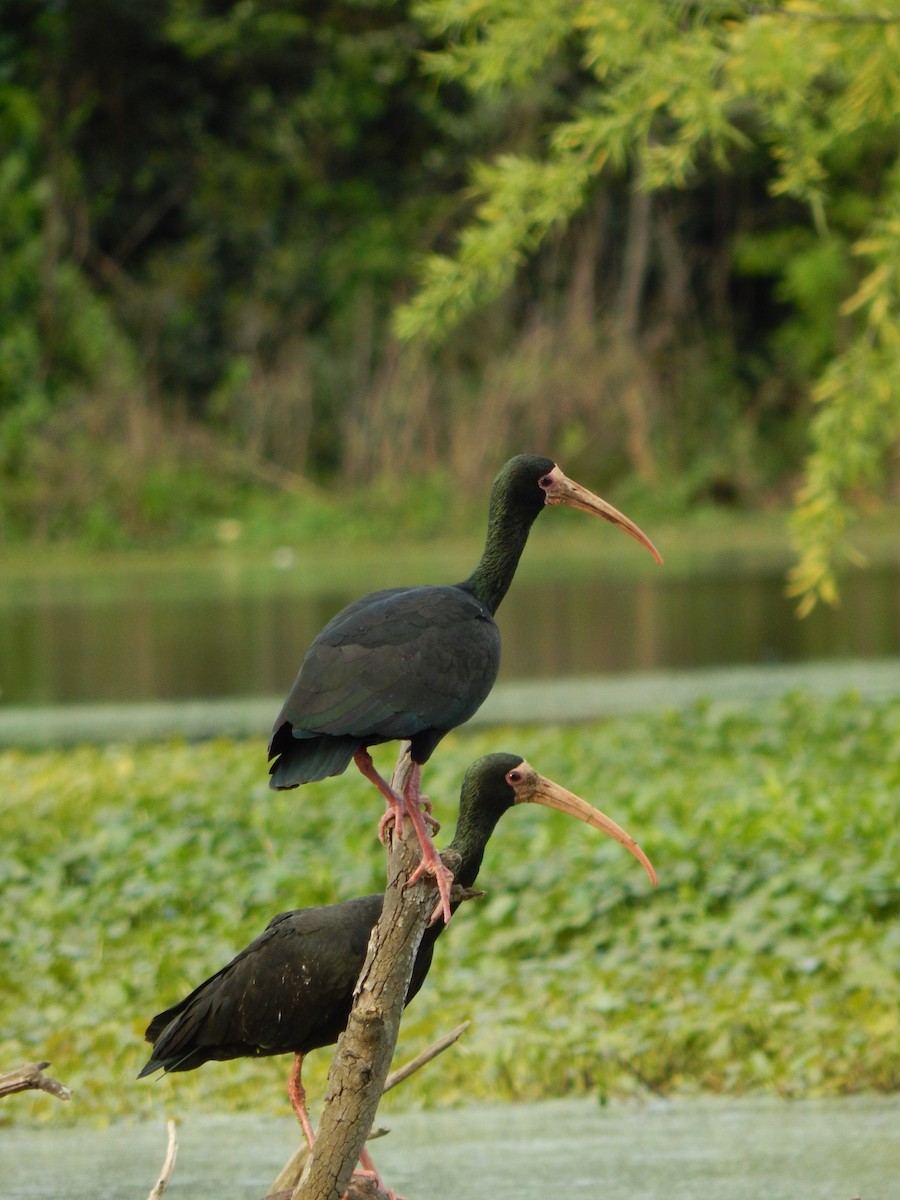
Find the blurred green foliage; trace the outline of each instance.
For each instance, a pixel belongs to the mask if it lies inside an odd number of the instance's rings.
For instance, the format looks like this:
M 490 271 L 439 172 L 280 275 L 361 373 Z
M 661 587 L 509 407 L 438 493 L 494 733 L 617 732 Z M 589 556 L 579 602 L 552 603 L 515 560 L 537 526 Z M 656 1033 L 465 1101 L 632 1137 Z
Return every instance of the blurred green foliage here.
M 795 532 L 801 556 L 791 576 L 804 613 L 819 599 L 836 601 L 836 569 L 848 552 L 844 528 L 861 494 L 889 480 L 900 427 L 900 178 L 898 167 L 900 6 L 826 0 L 758 6 L 730 3 L 693 6 L 638 0 L 628 6 L 585 0 L 462 5 L 456 0 L 419 0 L 416 9 L 431 32 L 447 42 L 426 58 L 437 78 L 462 84 L 472 94 L 522 95 L 561 71 L 561 61 L 577 59 L 582 72 L 534 145 L 478 163 L 472 173 L 474 206 L 452 252 L 432 253 L 423 264 L 421 289 L 398 311 L 397 329 L 406 336 L 442 337 L 513 287 L 524 264 L 583 212 L 610 176 L 628 178 L 636 196 L 625 232 L 621 287 L 610 308 L 635 352 L 649 345 L 643 307 L 655 271 L 670 291 L 695 292 L 684 280 L 702 239 L 690 239 L 693 256 L 664 251 L 665 213 L 673 193 L 699 194 L 709 184 L 717 201 L 728 175 L 766 190 L 769 204 L 739 202 L 730 234 L 738 250 L 726 268 L 730 287 L 748 261 L 775 285 L 763 306 L 726 301 L 722 277 L 713 320 L 737 349 L 736 322 L 747 316 L 761 352 L 752 393 L 741 398 L 723 442 L 735 481 L 743 415 L 755 408 L 751 427 L 760 445 L 772 446 L 773 416 L 783 442 L 792 427 L 780 407 L 796 408 L 794 388 L 819 406 L 811 422 L 805 482 L 798 495 Z M 631 438 L 645 475 L 659 444 L 659 418 L 637 388 L 631 400 Z M 694 223 L 704 219 L 695 201 L 687 209 Z M 715 269 L 703 273 L 715 293 Z M 864 268 L 852 263 L 847 238 Z
M 510 729 L 450 735 L 427 769 L 425 784 L 449 839 L 459 781 L 467 763 L 494 749 L 510 749 L 616 818 L 641 842 L 660 874 L 657 891 L 623 848 L 562 815 L 528 807 L 507 814 L 490 845 L 479 882 L 488 896 L 463 907 L 439 943 L 431 976 L 403 1019 L 398 1062 L 469 1016 L 475 1023 L 458 1047 L 395 1094 L 399 1106 L 588 1093 L 599 1095 L 767 1090 L 789 1097 L 900 1087 L 900 897 L 896 800 L 900 790 L 900 701 L 865 703 L 851 695 L 829 702 L 796 695 L 753 707 L 709 705 L 578 728 Z M 66 1109 L 38 1095 L 4 1106 L 0 1118 L 63 1120 L 194 1109 L 284 1112 L 288 1059 L 207 1065 L 195 1073 L 136 1082 L 149 1048 L 140 1040 L 147 1021 L 227 961 L 280 910 L 376 891 L 383 881 L 383 855 L 374 833 L 381 804 L 356 773 L 284 794 L 267 791 L 262 744 L 218 742 L 94 748 L 1 755 L 0 954 L 5 1064 L 44 1058 L 76 1094 Z M 304 1073 L 313 1101 L 323 1093 L 329 1054 L 313 1054 Z
M 412 497 L 423 479 L 470 490 L 518 449 L 549 451 L 589 486 L 651 492 L 678 511 L 704 504 L 744 507 L 786 498 L 813 443 L 796 536 L 809 549 L 795 586 L 830 598 L 850 500 L 878 495 L 894 441 L 897 377 L 897 0 L 844 12 L 840 0 L 802 7 L 637 3 L 457 3 L 453 0 L 329 0 L 311 12 L 295 0 L 42 3 L 5 0 L 0 49 L 0 532 L 5 540 L 79 539 L 91 546 L 191 539 L 199 522 L 320 488 L 371 488 Z M 398 304 L 402 329 L 440 334 L 440 345 L 400 341 L 391 330 Z

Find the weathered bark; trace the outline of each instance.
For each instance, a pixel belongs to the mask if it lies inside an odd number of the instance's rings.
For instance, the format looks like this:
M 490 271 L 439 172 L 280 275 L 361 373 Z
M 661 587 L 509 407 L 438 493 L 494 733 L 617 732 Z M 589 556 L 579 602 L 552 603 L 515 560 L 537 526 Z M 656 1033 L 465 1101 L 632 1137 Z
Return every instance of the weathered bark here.
M 339 1039 L 329 1075 L 325 1104 L 315 1143 L 293 1194 L 293 1200 L 338 1200 L 346 1192 L 376 1114 L 395 1046 L 404 1002 L 418 946 L 435 906 L 437 892 L 432 878 L 426 876 L 411 887 L 404 886 L 420 860 L 419 845 L 410 821 L 404 820 L 402 830 L 395 830 L 388 859 L 388 881 L 382 915 L 371 934 L 367 957 L 356 987 L 354 1003 L 346 1029 Z M 404 746 L 391 783 L 399 793 L 412 764 Z
M 71 1090 L 57 1081 L 43 1075 L 43 1069 L 51 1064 L 47 1061 L 38 1063 L 26 1064 L 10 1072 L 0 1075 L 0 1097 L 31 1089 L 42 1090 L 63 1100 L 69 1100 L 72 1095 Z
M 389 1194 L 380 1189 L 372 1178 L 358 1175 L 353 1176 L 342 1200 L 391 1200 Z M 295 1190 L 291 1187 L 269 1192 L 263 1200 L 292 1200 Z
M 390 1073 L 384 1085 L 383 1094 L 404 1081 L 455 1043 L 468 1028 L 471 1022 L 467 1020 L 399 1068 Z M 308 1154 L 308 1147 L 303 1142 L 281 1170 L 263 1200 L 289 1200 L 302 1174 Z M 369 1142 L 388 1130 L 370 1131 L 368 1137 Z M 347 1195 L 348 1200 L 354 1200 L 354 1184 L 352 1180 Z M 467 889 L 467 898 L 480 894 Z

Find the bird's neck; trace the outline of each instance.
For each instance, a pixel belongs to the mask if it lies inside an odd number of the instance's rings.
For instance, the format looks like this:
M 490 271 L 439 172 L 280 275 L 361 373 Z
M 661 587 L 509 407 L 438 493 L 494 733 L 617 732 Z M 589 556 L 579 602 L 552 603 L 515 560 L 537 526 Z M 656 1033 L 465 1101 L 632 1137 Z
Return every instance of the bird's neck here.
M 534 521 L 540 510 L 526 513 L 512 510 L 504 505 L 492 505 L 489 515 L 488 528 L 482 557 L 472 574 L 459 586 L 476 596 L 493 615 L 508 591 Z
M 458 870 L 454 872 L 454 882 L 465 888 L 471 888 L 476 881 L 483 859 L 485 849 L 497 823 L 497 818 L 487 818 L 483 815 L 474 817 L 461 812 L 456 831 L 448 849 L 459 855 L 461 861 Z

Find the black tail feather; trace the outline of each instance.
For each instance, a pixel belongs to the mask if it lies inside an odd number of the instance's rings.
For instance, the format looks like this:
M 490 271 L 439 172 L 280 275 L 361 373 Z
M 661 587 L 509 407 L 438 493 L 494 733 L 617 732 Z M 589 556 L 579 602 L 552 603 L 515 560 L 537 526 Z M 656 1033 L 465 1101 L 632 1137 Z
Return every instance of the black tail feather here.
M 272 748 L 277 755 L 270 768 L 270 787 L 276 790 L 290 789 L 300 785 L 338 775 L 344 772 L 355 754 L 364 744 L 358 737 L 321 735 L 309 738 L 296 739 L 289 735 L 289 726 L 283 726 L 281 732 L 272 740 Z

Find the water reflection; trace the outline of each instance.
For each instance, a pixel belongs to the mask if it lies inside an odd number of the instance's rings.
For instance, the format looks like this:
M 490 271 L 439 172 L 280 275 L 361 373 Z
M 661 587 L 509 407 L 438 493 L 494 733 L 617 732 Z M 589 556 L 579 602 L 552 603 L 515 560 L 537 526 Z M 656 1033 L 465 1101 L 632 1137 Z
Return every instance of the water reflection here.
M 38 578 L 0 589 L 0 699 L 6 705 L 278 694 L 287 691 L 312 636 L 360 589 L 306 594 L 289 572 L 242 572 L 232 566 L 228 571 L 206 569 L 161 576 L 117 574 L 110 578 Z M 666 577 L 663 573 L 632 579 L 519 579 L 497 615 L 504 641 L 501 680 L 581 675 L 586 676 L 641 670 L 897 655 L 900 651 L 900 569 L 885 566 L 847 579 L 840 609 L 818 608 L 807 620 L 797 621 L 780 572 L 704 574 L 694 578 Z

